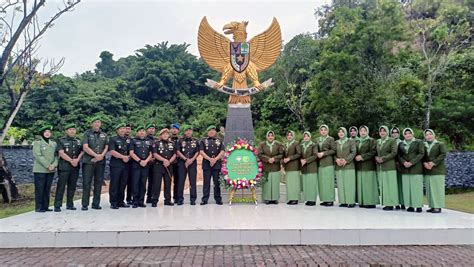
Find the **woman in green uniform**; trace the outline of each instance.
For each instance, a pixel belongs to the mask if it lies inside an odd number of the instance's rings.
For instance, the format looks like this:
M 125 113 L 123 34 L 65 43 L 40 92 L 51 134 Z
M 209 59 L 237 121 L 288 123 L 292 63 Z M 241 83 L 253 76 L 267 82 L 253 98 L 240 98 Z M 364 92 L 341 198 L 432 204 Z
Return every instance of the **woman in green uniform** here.
M 435 138 L 434 130 L 428 129 L 424 131 L 425 139 L 424 146 L 425 144 L 424 171 L 424 177 L 429 209 L 426 211 L 433 213 L 440 213 L 442 208 L 445 206 L 445 167 L 446 147 L 443 143 L 438 142 Z
M 413 131 L 410 127 L 403 130 L 404 140 L 399 144 L 398 151 L 398 157 L 402 174 L 403 198 L 408 212 L 418 212 L 422 212 L 423 200 L 423 166 L 422 161 L 425 152 L 423 142 L 413 137 Z
M 375 208 L 378 203 L 379 205 L 379 195 L 378 191 L 376 169 L 374 159 L 376 152 L 376 143 L 374 139 L 369 136 L 369 128 L 364 125 L 359 128 L 359 134 L 360 136 L 356 144 L 357 152 L 355 159 L 357 172 L 357 191 L 360 207 L 365 208 Z
M 263 164 L 263 170 L 267 180 L 263 186 L 262 191 L 262 198 L 266 204 L 277 204 L 280 196 L 280 192 L 281 166 L 280 162 L 283 157 L 283 153 L 284 153 L 282 145 L 279 142 L 275 141 L 275 135 L 273 131 L 268 131 L 266 135 L 266 141 L 261 142 L 258 147 L 258 153 L 259 157 Z
M 379 187 L 381 198 L 381 203 L 385 206 L 382 210 L 393 210 L 395 206 L 399 205 L 397 177 L 395 159 L 397 155 L 397 144 L 396 140 L 388 136 L 389 131 L 387 126 L 381 126 L 379 129 L 379 134 L 381 138 L 377 140 L 377 155 L 375 158 L 377 165 L 377 172 L 379 180 Z
M 49 207 L 51 185 L 55 174 L 58 163 L 57 149 L 57 145 L 55 141 L 51 140 L 52 134 L 52 126 L 48 125 L 44 125 L 39 130 L 41 137 L 33 142 L 33 148 L 34 164 L 33 168 L 35 191 L 35 211 L 40 212 L 53 211 Z
M 400 161 L 399 163 L 398 158 L 397 156 L 396 160 L 397 180 L 399 196 L 400 206 L 396 206 L 396 209 L 401 209 L 405 210 L 405 207 L 403 199 L 402 181 L 401 168 Z M 401 141 L 400 136 L 400 131 L 398 127 L 394 127 L 390 130 L 391 136 L 391 137 L 395 139 L 397 143 L 397 149 Z
M 320 205 L 325 206 L 332 206 L 335 199 L 335 186 L 334 179 L 335 175 L 334 162 L 333 158 L 336 152 L 336 145 L 333 137 L 328 135 L 329 131 L 329 127 L 324 124 L 319 127 L 320 135 L 318 142 L 318 156 L 319 160 L 318 177 L 318 185 L 320 200 L 321 201 Z
M 301 189 L 300 170 L 299 159 L 301 155 L 300 145 L 295 139 L 295 133 L 291 130 L 286 133 L 287 140 L 284 151 L 284 157 L 283 162 L 286 175 L 286 181 L 288 205 L 294 205 L 298 204 L 298 199 L 299 201 L 301 193 Z
M 300 161 L 301 165 L 301 171 L 303 187 L 303 193 L 306 206 L 315 206 L 316 204 L 318 192 L 317 163 L 316 159 L 317 159 L 318 148 L 317 144 L 313 143 L 311 140 L 311 134 L 308 130 L 303 133 L 303 140 L 301 143 L 301 152 L 302 152 Z
M 338 132 L 338 136 L 339 138 L 336 142 L 336 175 L 338 191 L 338 199 L 341 207 L 347 207 L 351 208 L 355 207 L 356 187 L 356 182 L 355 165 L 353 160 L 356 154 L 356 145 L 353 139 L 349 139 L 347 136 L 347 130 L 343 127 L 339 127 Z

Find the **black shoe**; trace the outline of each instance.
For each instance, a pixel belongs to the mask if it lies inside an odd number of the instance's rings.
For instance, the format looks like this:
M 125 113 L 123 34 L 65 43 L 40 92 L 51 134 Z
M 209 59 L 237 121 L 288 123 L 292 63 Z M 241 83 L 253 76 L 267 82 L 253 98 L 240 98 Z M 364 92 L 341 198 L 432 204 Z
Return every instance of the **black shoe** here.
M 339 207 L 348 207 L 348 204 L 340 204 Z
M 222 200 L 219 200 L 215 202 L 217 203 L 215 204 L 219 205 L 223 205 L 223 204 Z
M 133 202 L 131 201 L 127 201 L 127 204 L 131 206 L 133 205 Z
M 405 210 L 408 212 L 413 212 L 416 210 L 414 208 L 410 207 L 409 208 Z
M 287 202 L 287 205 L 297 205 L 298 203 L 298 201 L 296 200 L 291 200 Z
M 432 214 L 433 213 L 441 213 L 441 208 L 433 208 Z
M 278 205 L 278 201 L 276 200 L 271 202 L 273 203 L 272 204 Z
M 354 208 L 355 206 L 355 204 L 350 204 L 346 207 L 350 208 Z
M 152 207 L 157 207 L 157 203 L 152 203 Z
M 36 212 L 40 213 L 44 213 L 47 212 L 43 209 L 39 209 L 34 211 L 36 211 Z
M 316 202 L 312 201 L 308 201 L 304 204 L 307 206 L 315 206 L 316 204 Z
M 391 211 L 395 208 L 392 206 L 386 206 L 382 209 L 387 211 Z
M 52 212 L 54 210 L 52 209 L 49 208 L 45 209 L 45 212 Z
M 146 205 L 143 203 L 138 203 L 138 207 L 146 208 Z
M 120 206 L 118 207 L 123 208 L 128 208 L 131 206 L 125 203 L 122 203 L 118 205 Z
M 183 201 L 178 201 L 177 204 L 179 206 L 183 205 L 184 204 Z
M 329 206 L 327 207 L 332 206 L 335 204 L 332 202 L 326 202 L 326 206 Z
M 395 208 L 396 210 L 400 210 L 401 209 L 400 205 L 399 205 L 395 206 Z
M 100 210 L 103 208 L 100 206 L 92 206 L 92 209 Z
M 66 207 L 67 210 L 78 210 L 73 206 L 71 207 Z
M 166 206 L 174 206 L 174 203 L 169 201 L 165 201 L 164 204 Z
M 86 206 L 82 206 L 81 210 L 83 211 L 87 211 L 88 209 L 88 207 Z
M 54 212 L 61 212 L 61 208 L 59 207 L 55 207 L 54 210 Z
M 138 208 L 138 204 L 134 204 L 133 203 L 132 208 Z
M 192 206 L 196 205 L 195 201 L 194 200 L 190 202 L 190 205 L 194 205 Z
M 110 208 L 113 209 L 118 209 L 120 208 L 116 205 L 111 205 Z
M 404 210 L 406 209 L 405 205 L 401 205 L 401 209 Z
M 208 204 L 207 201 L 201 201 L 200 205 L 207 205 Z
M 272 201 L 265 200 L 264 203 L 267 205 L 272 204 Z
M 372 209 L 376 208 L 376 205 L 365 205 L 364 207 L 368 209 Z
M 152 203 L 152 199 L 148 197 L 146 200 L 147 205 L 148 204 L 151 204 Z
M 433 208 L 431 208 L 427 210 L 425 211 L 429 213 L 433 212 Z
M 367 208 L 367 206 L 365 205 L 359 205 L 359 208 Z
M 416 208 L 416 212 L 419 213 L 423 212 L 422 211 L 422 208 Z

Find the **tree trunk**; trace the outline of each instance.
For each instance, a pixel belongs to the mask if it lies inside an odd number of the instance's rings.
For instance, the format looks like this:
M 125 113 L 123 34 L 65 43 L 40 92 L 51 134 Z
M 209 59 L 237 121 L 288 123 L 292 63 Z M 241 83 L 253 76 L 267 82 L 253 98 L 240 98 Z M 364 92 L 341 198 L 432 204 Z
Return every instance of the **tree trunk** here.
M 28 90 L 23 90 L 20 94 L 16 103 L 15 104 L 14 108 L 10 110 L 10 111 L 7 118 L 8 118 L 4 123 L 3 127 L 2 128 L 3 130 L 0 136 L 0 144 L 2 144 L 11 125 L 18 112 L 24 101 L 26 97 Z
M 432 104 L 433 100 L 432 91 L 432 86 L 430 86 L 428 87 L 427 98 L 425 114 L 424 129 L 429 129 L 430 125 L 430 119 Z

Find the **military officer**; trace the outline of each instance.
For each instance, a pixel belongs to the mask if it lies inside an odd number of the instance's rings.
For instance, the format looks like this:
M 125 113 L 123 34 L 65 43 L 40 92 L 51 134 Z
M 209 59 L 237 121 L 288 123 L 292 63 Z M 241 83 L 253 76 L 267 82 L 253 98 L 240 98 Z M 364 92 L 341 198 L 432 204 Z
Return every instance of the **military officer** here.
M 162 181 L 164 181 L 164 196 L 165 198 L 164 205 L 173 206 L 174 204 L 171 200 L 171 184 L 173 173 L 172 162 L 174 162 L 176 158 L 176 147 L 174 142 L 170 138 L 168 128 L 163 128 L 159 134 L 160 140 L 155 141 L 153 148 L 153 155 L 156 161 L 153 167 L 154 169 L 153 186 L 154 190 L 152 200 L 152 207 L 156 207 L 159 199 L 161 188 Z
M 179 202 L 178 201 L 177 198 L 179 194 L 178 191 L 179 191 L 178 170 L 177 157 L 171 164 L 173 172 L 172 174 L 173 176 L 173 198 L 175 203 Z M 178 123 L 174 123 L 170 125 L 171 131 L 171 136 L 170 138 L 174 143 L 176 147 L 177 143 L 181 138 L 179 135 L 180 130 L 180 126 Z
M 137 133 L 136 137 L 132 139 L 130 144 L 129 151 L 130 156 L 133 160 L 131 165 L 132 171 L 132 180 L 133 199 L 132 197 L 133 204 L 132 208 L 142 207 L 146 207 L 144 200 L 146 184 L 147 177 L 149 173 L 149 163 L 152 157 L 152 144 L 149 139 L 146 138 L 146 130 L 144 126 L 138 126 L 136 129 Z
M 126 202 L 128 205 L 132 205 L 132 197 L 133 193 L 132 188 L 132 176 L 131 165 L 131 161 L 129 161 L 128 165 L 127 163 L 128 169 L 128 179 L 126 189 Z M 131 135 L 132 127 L 131 123 L 126 123 L 126 127 L 125 136 L 126 137 L 129 144 L 131 143 Z
M 55 212 L 60 212 L 63 200 L 64 193 L 67 185 L 66 204 L 66 209 L 71 210 L 77 210 L 74 206 L 73 200 L 76 189 L 79 173 L 81 160 L 84 153 L 81 140 L 76 137 L 76 125 L 73 123 L 65 126 L 66 136 L 59 139 L 57 149 L 59 157 L 58 168 L 58 180 L 56 189 L 54 209 Z
M 200 205 L 206 205 L 208 201 L 210 194 L 210 190 L 211 176 L 213 181 L 214 187 L 214 197 L 216 204 L 221 205 L 223 204 L 221 194 L 219 178 L 220 174 L 221 166 L 221 161 L 223 157 L 224 153 L 224 146 L 221 140 L 217 138 L 216 126 L 212 125 L 207 128 L 207 137 L 203 138 L 200 142 L 200 153 L 203 158 L 202 166 L 204 182 L 203 180 L 203 196 Z
M 119 207 L 128 208 L 128 204 L 124 203 L 125 188 L 127 185 L 129 177 L 129 163 L 130 159 L 129 152 L 130 139 L 125 136 L 126 130 L 126 123 L 119 123 L 114 127 L 116 131 L 117 135 L 111 138 L 109 142 L 109 150 L 111 155 L 110 164 L 110 174 L 109 195 L 109 199 L 112 209 L 118 209 Z
M 186 177 L 189 174 L 190 194 L 190 204 L 194 206 L 197 196 L 196 188 L 197 166 L 197 162 L 196 160 L 199 154 L 199 140 L 193 137 L 193 130 L 192 126 L 187 125 L 183 127 L 184 137 L 178 141 L 176 149 L 178 158 L 178 187 L 177 204 L 182 206 L 184 199 L 183 195 L 184 193 L 184 188 Z
M 152 190 L 153 182 L 153 165 L 154 159 L 152 156 L 152 158 L 149 164 L 150 164 L 149 172 L 147 180 L 147 190 L 146 194 L 147 198 L 146 199 L 146 203 L 152 203 L 152 196 L 153 188 Z M 155 124 L 151 123 L 148 123 L 146 127 L 147 134 L 147 138 L 152 144 L 155 142 L 156 128 L 157 128 Z
M 95 116 L 90 120 L 92 128 L 85 132 L 82 142 L 84 151 L 82 171 L 83 183 L 82 210 L 88 210 L 91 185 L 93 181 L 93 194 L 92 209 L 101 209 L 100 204 L 101 187 L 103 183 L 106 160 L 105 161 L 105 156 L 108 151 L 108 137 L 106 133 L 101 130 L 102 122 L 100 116 Z

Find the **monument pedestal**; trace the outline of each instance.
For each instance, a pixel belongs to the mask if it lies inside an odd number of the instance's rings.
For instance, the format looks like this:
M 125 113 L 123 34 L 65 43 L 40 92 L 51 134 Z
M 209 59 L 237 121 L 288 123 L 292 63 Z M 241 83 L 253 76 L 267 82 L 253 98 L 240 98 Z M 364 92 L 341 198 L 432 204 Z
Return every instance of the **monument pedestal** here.
M 229 104 L 228 108 L 224 141 L 224 145 L 226 145 L 238 138 L 246 139 L 251 143 L 255 143 L 255 139 L 252 118 L 250 104 Z

